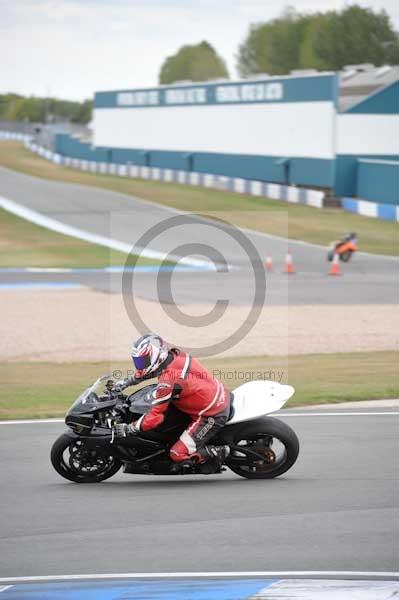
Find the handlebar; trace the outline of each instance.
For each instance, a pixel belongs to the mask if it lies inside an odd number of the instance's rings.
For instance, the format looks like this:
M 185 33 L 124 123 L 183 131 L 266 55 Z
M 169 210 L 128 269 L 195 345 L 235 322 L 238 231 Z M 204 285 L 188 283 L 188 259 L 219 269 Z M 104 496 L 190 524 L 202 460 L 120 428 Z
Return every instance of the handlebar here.
M 109 379 L 106 384 L 106 388 L 109 392 L 114 393 L 120 393 L 125 389 L 134 385 L 136 385 L 140 382 L 134 376 L 129 378 L 123 379 L 116 381 Z

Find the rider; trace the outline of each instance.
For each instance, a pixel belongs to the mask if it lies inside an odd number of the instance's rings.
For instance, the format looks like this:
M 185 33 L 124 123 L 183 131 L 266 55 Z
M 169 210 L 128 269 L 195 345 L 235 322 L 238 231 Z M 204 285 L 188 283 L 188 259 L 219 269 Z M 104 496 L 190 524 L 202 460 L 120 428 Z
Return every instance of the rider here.
M 351 242 L 356 243 L 357 239 L 357 234 L 354 232 L 350 232 L 343 237 L 341 241 L 344 243 Z
M 191 417 L 191 423 L 170 450 L 170 458 L 176 463 L 203 463 L 212 459 L 219 467 L 229 455 L 229 447 L 208 445 L 208 443 L 225 424 L 230 414 L 230 393 L 221 382 L 214 378 L 195 358 L 176 348 L 169 349 L 161 337 L 153 333 L 148 333 L 139 338 L 133 345 L 131 354 L 136 370 L 134 378 L 125 380 L 118 386 L 122 389 L 145 379 L 158 377 L 158 384 L 152 394 L 152 403 L 149 411 L 132 424 L 118 424 L 115 428 L 115 436 L 122 437 L 157 428 L 164 420 L 166 412 L 170 403 L 174 404 L 178 409 Z
M 355 232 L 351 232 L 347 234 L 346 234 L 339 240 L 334 242 L 336 250 L 338 250 L 340 246 L 342 246 L 350 242 L 351 242 L 356 245 L 357 243 L 357 235 Z

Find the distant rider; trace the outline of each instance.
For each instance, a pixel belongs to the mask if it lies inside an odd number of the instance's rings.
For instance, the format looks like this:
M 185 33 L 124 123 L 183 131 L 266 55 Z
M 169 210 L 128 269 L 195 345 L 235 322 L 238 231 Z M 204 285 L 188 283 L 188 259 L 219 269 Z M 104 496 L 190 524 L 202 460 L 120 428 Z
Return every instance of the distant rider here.
M 339 250 L 339 248 L 349 243 L 353 243 L 356 247 L 357 243 L 357 235 L 354 231 L 343 236 L 341 239 L 334 242 L 333 243 L 335 246 L 335 250 Z
M 116 437 L 124 437 L 153 429 L 161 425 L 164 420 L 166 411 L 171 403 L 191 417 L 191 423 L 170 450 L 170 458 L 176 463 L 203 463 L 212 459 L 219 466 L 223 463 L 229 452 L 229 446 L 213 446 L 207 444 L 226 423 L 230 412 L 230 393 L 221 382 L 216 379 L 194 358 L 176 348 L 169 349 L 161 337 L 153 333 L 149 333 L 139 338 L 133 345 L 131 353 L 132 359 L 137 371 L 134 378 L 125 380 L 118 385 L 121 389 L 145 379 L 158 377 L 158 384 L 152 394 L 152 405 L 148 412 L 132 424 L 117 424 L 115 428 Z
M 344 243 L 346 243 L 351 242 L 355 244 L 357 243 L 357 234 L 354 232 L 352 232 L 347 234 L 342 238 L 341 242 Z

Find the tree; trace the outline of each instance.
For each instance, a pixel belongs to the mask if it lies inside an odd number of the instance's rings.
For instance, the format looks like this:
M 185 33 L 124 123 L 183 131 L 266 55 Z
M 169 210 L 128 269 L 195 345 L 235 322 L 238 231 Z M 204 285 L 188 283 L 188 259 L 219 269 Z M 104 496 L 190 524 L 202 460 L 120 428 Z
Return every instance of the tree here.
M 306 25 L 302 41 L 299 50 L 299 64 L 300 68 L 310 68 L 322 71 L 330 68 L 329 63 L 316 52 L 317 41 L 322 39 L 325 31 L 328 27 L 328 23 L 332 16 L 330 11 L 329 13 L 319 14 L 315 14 L 308 21 Z
M 239 48 L 238 59 L 238 70 L 240 75 L 246 77 L 252 74 L 260 73 L 279 74 L 284 74 L 293 69 L 300 68 L 299 55 L 304 33 L 311 17 L 301 15 L 292 8 L 287 8 L 281 16 L 267 23 L 259 23 L 251 26 L 247 38 Z
M 377 13 L 368 8 L 353 5 L 338 13 L 332 12 L 323 20 L 322 25 L 317 31 L 313 32 L 313 39 L 311 43 L 314 52 L 326 69 L 337 70 L 341 69 L 345 64 L 371 63 L 377 66 L 388 63 L 392 64 L 399 63 L 399 38 L 397 33 L 393 28 L 385 10 Z
M 256 73 L 285 74 L 296 68 L 315 68 L 321 70 L 338 70 L 348 64 L 368 62 L 377 65 L 399 63 L 399 37 L 385 11 L 375 12 L 371 9 L 353 5 L 339 12 L 332 11 L 310 15 L 299 14 L 292 9 L 287 9 L 280 17 L 269 22 L 252 25 L 245 40 L 239 48 L 238 59 L 238 68 L 240 75 L 245 76 Z
M 9 120 L 37 122 L 44 122 L 49 118 L 57 118 L 78 123 L 85 124 L 91 120 L 92 100 L 87 100 L 80 102 L 68 101 L 51 98 L 25 97 L 15 94 L 5 94 L 0 96 L 0 119 Z
M 81 103 L 78 103 L 76 107 L 71 116 L 72 123 L 73 122 L 85 124 L 91 120 L 92 112 L 92 100 L 86 100 Z
M 182 80 L 201 81 L 205 81 L 214 78 L 228 78 L 229 76 L 224 60 L 220 57 L 212 46 L 207 41 L 203 41 L 197 45 L 187 45 L 180 48 L 177 53 L 167 58 L 161 66 L 159 78 L 159 83 L 163 84 L 167 84 Z

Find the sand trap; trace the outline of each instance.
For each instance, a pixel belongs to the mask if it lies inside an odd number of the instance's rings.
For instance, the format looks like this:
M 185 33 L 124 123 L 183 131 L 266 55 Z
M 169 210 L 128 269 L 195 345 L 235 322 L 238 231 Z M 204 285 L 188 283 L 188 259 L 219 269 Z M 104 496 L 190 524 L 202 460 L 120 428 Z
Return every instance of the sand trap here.
M 87 289 L 72 290 L 12 290 L 0 292 L 1 327 L 0 360 L 5 361 L 77 361 L 126 360 L 132 340 L 142 333 L 129 319 L 121 296 L 101 293 Z M 399 306 L 379 305 L 309 306 L 267 306 L 263 308 L 258 322 L 248 335 L 234 339 L 232 347 L 213 353 L 227 356 L 277 354 L 278 355 L 321 352 L 399 350 Z M 169 341 L 179 346 L 200 348 L 223 340 L 234 333 L 248 314 L 247 307 L 229 307 L 224 316 L 214 324 L 202 327 L 193 327 L 177 324 L 166 315 L 161 305 L 138 298 L 136 304 L 139 313 L 153 331 L 157 331 Z M 182 311 L 193 316 L 207 313 L 213 307 L 205 305 L 183 305 Z M 197 356 L 204 356 L 202 352 L 196 351 Z

